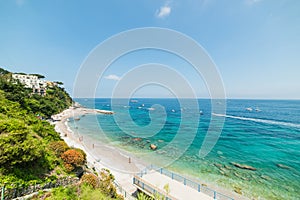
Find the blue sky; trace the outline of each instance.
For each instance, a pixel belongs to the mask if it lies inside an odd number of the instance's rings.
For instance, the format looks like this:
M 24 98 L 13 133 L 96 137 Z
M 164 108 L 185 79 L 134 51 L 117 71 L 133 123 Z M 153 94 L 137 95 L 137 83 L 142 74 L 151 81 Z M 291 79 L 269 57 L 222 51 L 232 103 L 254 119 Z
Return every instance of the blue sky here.
M 274 0 L 239 0 L 233 1 L 217 0 L 175 0 L 171 1 L 155 0 L 145 0 L 75 1 L 67 0 L 63 1 L 55 0 L 0 0 L 0 66 L 15 72 L 40 73 L 45 75 L 47 79 L 63 81 L 67 90 L 72 93 L 73 84 L 80 66 L 91 50 L 111 36 L 130 29 L 146 27 L 159 27 L 173 29 L 191 37 L 204 47 L 217 66 L 222 77 L 228 98 L 291 99 L 300 99 L 300 1 Z M 202 79 L 196 76 L 189 65 L 175 56 L 164 52 L 151 50 L 133 53 L 120 59 L 107 70 L 105 77 L 100 80 L 97 96 L 110 96 L 112 90 L 119 79 L 126 71 L 140 64 L 152 62 L 161 62 L 173 67 L 188 79 L 199 97 L 209 97 Z M 156 86 L 149 86 L 137 92 L 138 96 L 152 96 L 159 97 L 170 96 L 169 92 Z

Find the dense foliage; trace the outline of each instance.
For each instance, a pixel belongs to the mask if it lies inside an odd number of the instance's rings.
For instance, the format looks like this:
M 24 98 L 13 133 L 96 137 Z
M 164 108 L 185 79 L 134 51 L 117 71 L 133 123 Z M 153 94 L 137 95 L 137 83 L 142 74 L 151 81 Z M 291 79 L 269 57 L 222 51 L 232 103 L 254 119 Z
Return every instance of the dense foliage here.
M 16 80 L 12 80 L 12 74 L 8 71 L 0 68 L 0 186 L 5 185 L 6 188 L 20 187 L 57 179 L 58 177 L 77 174 L 78 169 L 83 169 L 86 162 L 86 153 L 80 149 L 71 148 L 62 140 L 59 135 L 45 118 L 49 118 L 52 115 L 60 112 L 72 104 L 71 98 L 62 88 L 55 86 L 47 89 L 47 94 L 43 96 L 32 94 L 32 90 L 26 88 Z M 55 188 L 50 192 L 44 193 L 37 197 L 45 199 L 110 199 L 124 199 L 116 193 L 116 189 L 113 184 L 114 178 L 108 170 L 102 170 L 100 174 L 100 178 L 92 174 L 83 175 L 81 183 L 72 186 Z M 39 78 L 44 78 L 40 74 Z M 63 84 L 59 81 L 58 84 Z
M 95 189 L 91 186 L 86 184 L 83 184 L 79 185 L 64 187 L 60 187 L 52 190 L 51 192 L 43 193 L 32 199 L 58 200 L 93 200 L 91 199 L 99 200 L 103 200 L 124 199 L 122 198 L 112 198 L 103 193 L 101 190 Z
M 72 101 L 68 94 L 62 88 L 54 87 L 49 89 L 50 93 L 43 97 L 38 95 L 32 95 L 32 90 L 24 88 L 24 86 L 17 81 L 13 81 L 11 73 L 6 70 L 0 68 L 0 178 L 0 185 L 7 183 L 12 183 L 27 184 L 41 182 L 47 179 L 52 179 L 59 175 L 54 172 L 56 171 L 61 175 L 65 170 L 59 154 L 58 158 L 56 155 L 63 152 L 68 149 L 61 141 L 59 134 L 55 131 L 53 126 L 41 118 L 47 118 L 54 114 L 59 112 L 71 105 Z M 58 148 L 57 152 L 52 150 L 54 141 L 59 143 L 64 147 Z
M 84 174 L 81 178 L 82 183 L 88 184 L 89 185 L 93 187 L 94 188 L 98 188 L 99 186 L 100 181 L 99 180 L 97 176 L 91 173 L 87 173 L 89 174 Z
M 5 70 L 0 68 L 0 90 L 3 90 L 5 93 L 5 98 L 11 101 L 19 103 L 21 108 L 29 112 L 30 113 L 38 115 L 43 117 L 48 118 L 52 115 L 61 112 L 72 104 L 72 100 L 68 93 L 63 88 L 56 86 L 52 86 L 47 88 L 45 97 L 37 94 L 32 94 L 32 89 L 26 88 L 18 81 L 12 79 L 12 74 Z M 39 77 L 43 77 L 41 74 Z
M 33 199 L 62 200 L 60 199 L 69 200 L 88 200 L 92 199 L 107 200 L 124 200 L 124 198 L 116 193 L 116 189 L 113 185 L 114 178 L 108 170 L 102 168 L 102 170 L 99 177 L 92 173 L 88 173 L 83 175 L 80 180 L 79 184 L 72 185 L 65 187 L 60 187 L 50 190 L 52 191 L 41 192 L 37 195 L 32 198 Z M 105 180 L 105 182 L 101 181 Z M 105 187 L 102 186 L 105 185 Z

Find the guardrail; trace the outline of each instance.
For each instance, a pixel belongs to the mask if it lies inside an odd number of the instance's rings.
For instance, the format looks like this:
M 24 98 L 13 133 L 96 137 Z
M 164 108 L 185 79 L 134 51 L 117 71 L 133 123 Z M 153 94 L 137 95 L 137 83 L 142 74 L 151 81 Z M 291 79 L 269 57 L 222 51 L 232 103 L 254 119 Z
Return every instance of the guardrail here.
M 129 191 L 128 193 L 117 181 L 115 181 L 113 182 L 115 187 L 116 187 L 118 193 L 122 195 L 123 196 L 125 200 L 136 200 L 136 198 L 131 195 Z
M 218 192 L 205 186 L 188 179 L 182 176 L 175 173 L 169 171 L 169 170 L 152 165 L 149 166 L 144 169 L 144 170 L 137 174 L 137 175 L 141 177 L 145 174 L 147 174 L 150 170 L 154 170 L 158 172 L 171 178 L 172 179 L 182 183 L 185 185 L 190 187 L 198 191 L 198 192 L 202 192 L 207 195 L 215 199 L 216 200 L 234 200 L 234 199 L 228 196 Z
M 158 195 L 160 197 L 164 197 L 165 200 L 179 200 L 177 199 L 169 194 L 168 194 L 164 191 L 156 187 L 150 183 L 145 181 L 146 180 L 142 180 L 140 176 L 134 175 L 133 180 L 133 184 L 134 184 L 139 187 L 142 191 L 146 192 L 149 196 L 155 197 L 155 195 Z

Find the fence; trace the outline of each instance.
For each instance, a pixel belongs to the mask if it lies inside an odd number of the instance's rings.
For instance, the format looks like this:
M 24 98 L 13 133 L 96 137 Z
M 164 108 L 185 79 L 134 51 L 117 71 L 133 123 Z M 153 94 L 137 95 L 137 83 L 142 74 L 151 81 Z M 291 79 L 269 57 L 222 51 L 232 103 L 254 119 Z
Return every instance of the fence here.
M 121 194 L 124 198 L 126 200 L 136 200 L 136 198 L 134 197 L 128 192 L 123 188 L 122 187 L 117 181 L 114 181 L 114 186 L 116 187 L 118 194 Z
M 38 184 L 27 186 L 19 185 L 15 185 L 3 186 L 1 189 L 1 200 L 5 200 L 12 199 L 19 197 L 25 196 L 41 190 L 59 187 L 60 186 L 64 186 L 72 184 L 78 181 L 78 178 L 66 177 L 68 178 L 59 179 L 43 184 Z
M 161 190 L 150 183 L 145 181 L 146 180 L 142 180 L 141 177 L 134 175 L 133 179 L 133 183 L 145 192 L 150 196 L 157 195 L 160 197 L 165 197 L 162 199 L 169 200 L 177 200 L 177 199 L 169 194 L 168 194 L 164 191 Z
M 230 197 L 220 193 L 212 189 L 208 188 L 208 187 L 195 182 L 184 177 L 175 173 L 171 172 L 166 169 L 157 167 L 153 165 L 149 165 L 151 166 L 146 167 L 143 171 L 138 174 L 141 178 L 144 174 L 147 174 L 150 170 L 154 170 L 173 179 L 186 185 L 198 191 L 198 192 L 202 192 L 207 195 L 215 199 L 216 200 L 234 200 L 234 199 Z

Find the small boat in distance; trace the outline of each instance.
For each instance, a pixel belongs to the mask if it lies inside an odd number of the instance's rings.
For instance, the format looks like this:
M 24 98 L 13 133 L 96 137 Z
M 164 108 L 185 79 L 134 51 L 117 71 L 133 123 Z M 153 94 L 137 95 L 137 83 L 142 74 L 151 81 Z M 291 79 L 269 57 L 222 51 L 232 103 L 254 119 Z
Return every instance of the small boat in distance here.
M 203 111 L 201 109 L 199 113 L 201 115 L 203 115 Z
M 258 108 L 256 108 L 255 110 L 256 112 L 260 112 L 262 111 Z
M 254 110 L 250 107 L 246 108 L 247 111 L 252 112 Z
M 154 109 L 156 108 L 151 108 L 153 107 L 147 109 L 150 111 L 156 110 Z

